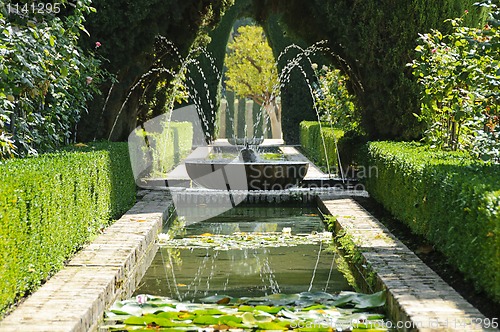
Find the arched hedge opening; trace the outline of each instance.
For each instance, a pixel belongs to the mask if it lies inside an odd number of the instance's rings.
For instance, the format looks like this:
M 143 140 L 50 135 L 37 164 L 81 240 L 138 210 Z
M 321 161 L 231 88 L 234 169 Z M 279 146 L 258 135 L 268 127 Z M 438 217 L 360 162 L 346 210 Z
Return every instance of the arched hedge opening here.
M 103 95 L 94 102 L 79 128 L 87 128 L 80 132 L 80 139 L 108 138 L 123 141 L 136 126 L 141 107 L 157 106 L 157 113 L 162 111 L 161 99 L 154 92 L 159 82 L 172 80 L 167 73 L 154 72 L 158 68 L 176 69 L 180 63 L 172 50 L 164 45 L 162 54 L 156 46 L 158 34 L 172 42 L 183 57 L 196 45 L 205 46 L 215 59 L 215 66 L 222 69 L 229 32 L 236 19 L 243 16 L 250 16 L 263 26 L 277 57 L 291 42 L 305 47 L 324 39 L 333 55 L 323 57 L 350 77 L 350 89 L 356 96 L 362 116 L 362 125 L 372 139 L 410 139 L 419 137 L 422 128 L 413 114 L 419 112 L 419 89 L 406 64 L 412 60 L 419 32 L 428 31 L 433 28 L 445 29 L 444 19 L 459 16 L 467 9 L 471 14 L 466 17 L 471 25 L 482 19 L 481 11 L 473 6 L 474 0 L 414 0 L 401 2 L 396 0 L 331 0 L 327 1 L 313 0 L 307 2 L 296 0 L 244 0 L 194 1 L 154 0 L 131 4 L 118 0 L 94 2 L 98 13 L 88 18 L 87 26 L 91 37 L 86 41 L 90 48 L 97 41 L 101 42 L 100 54 L 108 60 L 107 69 L 116 76 L 116 81 L 103 86 Z M 296 71 L 282 89 L 283 123 L 286 143 L 298 143 L 300 121 L 316 119 L 303 74 Z M 206 70 L 211 102 L 203 102 L 202 109 L 213 120 L 206 129 L 213 137 L 215 122 L 215 114 L 219 105 L 220 91 L 220 79 Z M 278 65 L 281 70 L 286 63 L 286 56 Z M 200 59 L 201 66 L 208 68 L 206 60 Z M 141 77 L 146 77 L 141 84 L 137 84 Z

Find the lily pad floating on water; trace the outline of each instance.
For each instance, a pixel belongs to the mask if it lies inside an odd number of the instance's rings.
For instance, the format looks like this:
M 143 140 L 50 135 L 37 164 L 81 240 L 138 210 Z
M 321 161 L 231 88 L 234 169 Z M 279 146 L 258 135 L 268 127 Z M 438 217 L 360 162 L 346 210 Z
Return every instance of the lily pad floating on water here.
M 167 234 L 159 234 L 158 240 L 160 246 L 167 248 L 189 249 L 196 248 L 212 248 L 216 250 L 245 249 L 253 249 L 267 247 L 287 247 L 308 244 L 317 244 L 321 242 L 328 242 L 332 240 L 332 232 L 327 232 L 304 234 L 300 234 L 292 235 L 287 233 L 279 232 L 245 233 L 243 232 L 236 232 L 230 235 L 214 234 L 208 233 L 181 238 L 172 238 Z
M 384 305 L 386 300 L 386 293 L 383 291 L 372 294 L 363 294 L 352 292 L 341 292 L 336 300 L 332 304 L 337 307 L 352 306 L 357 309 L 365 309 L 377 307 Z
M 209 330 L 254 331 L 280 331 L 284 330 L 305 331 L 336 331 L 340 326 L 341 330 L 360 331 L 384 331 L 383 315 L 377 313 L 363 312 L 358 311 L 379 307 L 385 305 L 385 293 L 365 294 L 350 292 L 343 292 L 337 295 L 320 292 L 305 292 L 297 294 L 273 294 L 269 296 L 253 298 L 234 298 L 224 295 L 216 295 L 202 299 L 202 303 L 194 303 L 180 302 L 164 297 L 158 297 L 147 295 L 134 299 L 116 302 L 106 314 L 105 325 L 101 328 L 106 328 L 110 331 L 129 331 L 157 329 L 163 331 L 197 331 L 201 328 Z M 217 304 L 224 299 L 230 299 L 224 304 Z

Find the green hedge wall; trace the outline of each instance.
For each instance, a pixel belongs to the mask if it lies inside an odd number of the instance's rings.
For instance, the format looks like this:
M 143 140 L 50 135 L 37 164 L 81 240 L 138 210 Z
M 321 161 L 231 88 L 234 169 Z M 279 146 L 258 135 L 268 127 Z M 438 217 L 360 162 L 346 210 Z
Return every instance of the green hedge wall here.
M 169 129 L 165 128 L 161 133 L 150 133 L 148 136 L 150 140 L 156 141 L 151 143 L 155 147 L 152 151 L 152 171 L 151 176 L 164 176 L 176 166 L 188 155 L 192 152 L 193 140 L 193 125 L 189 122 L 172 122 Z
M 330 166 L 330 171 L 333 173 L 338 170 L 337 151 L 335 141 L 341 139 L 345 133 L 339 129 L 332 129 L 329 124 L 322 124 L 322 130 L 327 153 L 325 156 L 325 150 L 320 132 L 320 123 L 316 121 L 304 121 L 300 123 L 300 143 L 304 151 L 308 157 L 310 159 L 319 166 L 326 167 L 327 163 L 326 164 L 327 159 Z
M 276 0 L 272 1 L 254 0 L 260 22 L 274 15 L 281 15 L 279 22 L 285 30 L 278 31 L 282 35 L 295 40 L 303 40 L 307 46 L 321 40 L 328 41 L 327 45 L 334 55 L 330 57 L 326 51 L 325 55 L 333 64 L 349 77 L 349 88 L 356 98 L 362 117 L 362 125 L 372 139 L 414 139 L 421 135 L 423 127 L 412 113 L 419 113 L 420 105 L 419 95 L 420 89 L 407 64 L 416 56 L 414 51 L 419 33 L 425 33 L 436 27 L 444 32 L 447 26 L 443 20 L 463 16 L 465 9 L 470 12 L 465 18 L 467 25 L 478 25 L 484 18 L 484 11 L 473 4 L 478 0 L 408 0 L 404 1 L 388 0 Z M 285 88 L 303 100 L 296 100 L 298 105 L 305 105 L 308 97 L 300 84 L 292 78 L 291 85 L 286 84 Z M 291 104 L 294 111 L 289 114 L 292 118 L 303 113 L 302 120 L 313 120 L 305 117 L 311 111 Z M 282 89 L 283 111 L 285 115 L 288 97 Z M 285 131 L 285 139 L 288 144 L 295 144 L 288 137 Z M 283 123 L 285 129 L 289 121 L 286 117 Z M 278 46 L 272 42 L 273 48 Z
M 376 166 L 378 173 L 366 178 L 367 189 L 374 198 L 385 206 L 392 214 L 405 223 L 416 233 L 424 235 L 439 251 L 443 252 L 454 265 L 476 284 L 477 288 L 485 291 L 496 301 L 500 302 L 500 252 L 500 165 L 479 164 L 460 152 L 452 152 L 437 151 L 416 143 L 397 142 L 372 142 L 367 145 L 367 161 L 370 166 Z
M 103 142 L 83 147 L 76 147 L 57 153 L 43 155 L 35 158 L 9 160 L 0 164 L 0 316 L 18 299 L 32 291 L 50 276 L 63 267 L 65 261 L 104 227 L 110 223 L 111 218 L 117 217 L 133 205 L 135 198 L 135 185 L 130 165 L 127 144 Z

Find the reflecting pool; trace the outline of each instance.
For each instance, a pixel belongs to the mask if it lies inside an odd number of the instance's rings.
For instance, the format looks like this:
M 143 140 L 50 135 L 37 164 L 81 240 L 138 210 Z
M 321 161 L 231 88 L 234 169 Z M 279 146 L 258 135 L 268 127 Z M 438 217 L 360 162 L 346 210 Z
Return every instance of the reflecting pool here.
M 160 236 L 160 247 L 151 265 L 135 293 L 165 296 L 182 301 L 194 301 L 207 296 L 224 294 L 233 297 L 251 297 L 268 295 L 278 293 L 294 293 L 319 291 L 333 293 L 352 289 L 342 274 L 336 269 L 334 253 L 327 249 L 332 236 L 324 231 L 324 225 L 316 209 L 297 207 L 258 207 L 252 206 L 235 208 L 215 218 L 186 225 L 181 215 L 168 229 L 168 235 Z

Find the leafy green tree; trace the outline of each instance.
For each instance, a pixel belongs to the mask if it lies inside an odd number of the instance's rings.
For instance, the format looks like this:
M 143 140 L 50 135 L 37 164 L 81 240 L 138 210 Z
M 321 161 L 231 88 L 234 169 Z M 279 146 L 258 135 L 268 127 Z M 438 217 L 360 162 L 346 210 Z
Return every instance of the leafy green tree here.
M 321 120 L 328 122 L 336 127 L 345 131 L 356 131 L 360 130 L 360 117 L 356 109 L 354 96 L 349 93 L 347 86 L 348 82 L 348 78 L 337 69 L 324 66 L 318 68 L 317 64 L 313 64 L 318 80 L 319 85 L 313 84 L 315 95 L 316 104 L 321 115 Z
M 80 33 L 85 30 L 83 24 L 85 15 L 93 11 L 89 0 L 84 0 L 71 7 L 63 3 L 61 7 L 50 7 L 52 11 L 34 19 L 28 9 L 24 12 L 14 12 L 11 5 L 8 9 L 4 3 L 0 5 L 0 88 L 0 159 L 15 156 L 35 155 L 39 152 L 47 151 L 69 143 L 73 140 L 81 114 L 86 112 L 87 106 L 103 77 L 104 73 L 99 69 L 101 62 L 92 52 L 85 52 L 78 45 Z M 94 52 L 102 45 L 96 42 Z M 61 14 L 64 9 L 68 14 Z
M 481 27 L 472 28 L 463 25 L 463 18 L 448 20 L 452 27 L 451 33 L 444 34 L 437 30 L 420 36 L 420 43 L 416 49 L 418 56 L 410 65 L 422 88 L 421 101 L 421 114 L 417 117 L 427 125 L 425 137 L 428 142 L 436 147 L 453 150 L 462 149 L 469 150 L 484 160 L 499 160 L 500 150 L 500 70 L 500 13 L 496 5 L 491 5 L 492 9 L 488 23 Z
M 263 30 L 261 26 L 240 26 L 233 41 L 228 44 L 229 52 L 226 61 L 227 70 L 226 75 L 227 79 L 226 83 L 229 89 L 234 91 L 238 96 L 251 99 L 265 110 L 271 121 L 272 138 L 281 138 L 281 106 L 277 99 L 279 96 L 279 81 L 277 68 L 274 57 Z

